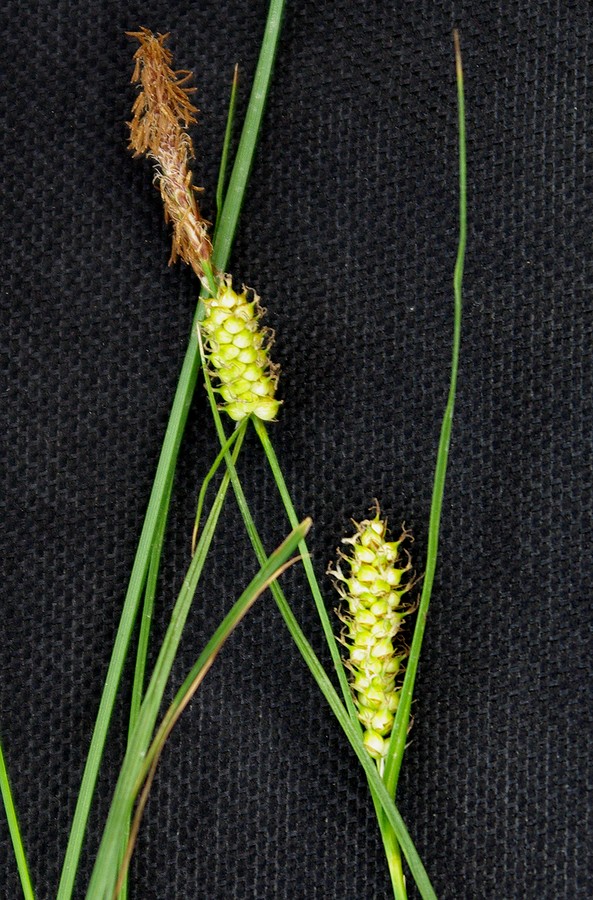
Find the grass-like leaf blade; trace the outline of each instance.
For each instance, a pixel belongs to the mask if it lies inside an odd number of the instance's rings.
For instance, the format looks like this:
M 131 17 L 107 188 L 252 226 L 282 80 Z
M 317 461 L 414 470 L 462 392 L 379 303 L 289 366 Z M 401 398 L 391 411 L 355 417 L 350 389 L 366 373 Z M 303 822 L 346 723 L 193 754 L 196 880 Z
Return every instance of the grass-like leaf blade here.
M 8 826 L 22 889 L 25 900 L 34 900 L 34 893 L 16 810 L 7 769 L 1 739 L 0 742 L 0 790 L 7 819 Z
M 454 35 L 458 105 L 459 177 L 458 188 L 459 222 L 458 248 L 453 280 L 454 306 L 454 321 L 449 391 L 443 418 L 437 455 L 430 513 L 426 568 L 414 632 L 397 714 L 385 762 L 384 781 L 391 796 L 395 797 L 407 737 L 413 692 L 437 562 L 440 523 L 456 394 L 460 351 L 462 304 L 462 285 L 467 235 L 467 212 L 465 112 L 462 65 L 458 34 L 455 30 Z

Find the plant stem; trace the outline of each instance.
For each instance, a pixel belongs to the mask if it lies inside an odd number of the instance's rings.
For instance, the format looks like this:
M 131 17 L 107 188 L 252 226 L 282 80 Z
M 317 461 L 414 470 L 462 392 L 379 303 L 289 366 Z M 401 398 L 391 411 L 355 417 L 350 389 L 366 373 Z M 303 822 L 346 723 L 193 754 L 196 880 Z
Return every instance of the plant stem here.
M 284 0 L 271 0 L 259 57 L 243 128 L 225 199 L 216 234 L 216 246 L 213 252 L 213 265 L 219 271 L 224 270 L 230 252 L 250 170 L 270 83 L 272 70 L 278 42 L 284 5 Z
M 223 208 L 226 177 L 233 126 L 236 105 L 238 82 L 238 65 L 236 63 L 233 78 L 227 120 L 218 176 L 216 194 L 216 221 L 213 239 L 215 242 L 219 222 L 219 218 Z
M 17 815 L 10 784 L 1 741 L 0 742 L 0 790 L 6 814 L 9 830 L 22 889 L 25 900 L 34 900 L 34 893 L 21 834 Z
M 158 575 L 166 522 L 164 514 L 159 522 L 151 554 L 149 569 L 145 591 L 145 596 L 142 614 L 132 694 L 128 738 L 132 732 L 136 722 L 143 698 L 146 662 Z M 169 507 L 171 486 L 164 499 L 164 506 Z
M 405 880 L 403 873 L 401 853 L 398 842 L 392 827 L 387 823 L 388 827 L 384 826 L 381 821 L 383 817 L 383 811 L 380 805 L 376 804 L 376 811 L 379 822 L 394 895 L 395 900 L 407 900 L 407 894 Z
M 196 382 L 198 369 L 197 340 L 192 333 L 175 395 L 144 523 L 114 644 L 79 793 L 58 889 L 57 900 L 67 900 L 71 897 L 87 821 L 111 716 L 141 596 L 143 591 L 163 503 L 173 477 L 180 444 Z
M 358 716 L 335 636 L 314 570 L 306 542 L 299 549 L 303 557 L 304 568 L 322 626 L 324 634 L 332 659 L 346 705 L 354 722 L 358 723 Z M 259 437 L 287 514 L 288 520 L 293 528 L 298 518 L 265 424 L 262 420 L 254 417 L 252 421 Z
M 163 500 L 163 506 L 154 539 L 151 555 L 142 611 L 130 707 L 128 734 L 129 741 L 137 721 L 142 701 L 144 688 L 146 663 L 155 597 L 163 543 L 172 488 L 171 482 Z M 123 880 L 118 900 L 127 900 L 127 875 Z
M 204 275 L 207 281 L 208 285 L 207 291 L 202 290 L 200 294 L 201 299 L 206 293 L 212 296 L 216 296 L 218 289 L 218 284 L 216 280 L 210 260 L 203 259 L 202 266 L 204 271 Z
M 413 691 L 437 562 L 440 522 L 456 393 L 461 333 L 462 297 L 462 287 L 467 231 L 466 147 L 463 78 L 458 33 L 454 31 L 458 104 L 459 165 L 459 228 L 458 249 L 453 279 L 454 301 L 454 322 L 449 392 L 442 423 L 435 472 L 430 513 L 426 569 L 414 633 L 395 722 L 385 762 L 384 781 L 391 796 L 395 797 L 408 731 Z
M 238 425 L 219 452 L 215 460 L 203 481 L 199 493 L 192 537 L 191 548 L 192 556 L 194 552 L 206 493 L 209 485 L 220 465 L 227 451 L 229 451 L 243 429 L 245 429 L 247 422 L 238 423 Z

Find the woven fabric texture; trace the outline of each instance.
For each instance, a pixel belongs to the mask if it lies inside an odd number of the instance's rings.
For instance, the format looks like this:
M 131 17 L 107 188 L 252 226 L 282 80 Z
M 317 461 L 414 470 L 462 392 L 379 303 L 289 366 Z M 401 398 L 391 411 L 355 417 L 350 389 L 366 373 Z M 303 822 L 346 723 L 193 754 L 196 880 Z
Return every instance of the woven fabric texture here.
M 441 550 L 414 704 L 414 720 L 398 792 L 399 807 L 441 900 L 589 898 L 593 895 L 591 848 L 592 467 L 593 377 L 593 8 L 588 2 L 298 2 L 289 0 L 263 129 L 230 266 L 235 279 L 257 289 L 276 337 L 272 357 L 281 365 L 282 412 L 270 431 L 299 515 L 312 515 L 311 550 L 329 609 L 338 603 L 325 571 L 341 538 L 377 497 L 396 532 L 403 520 L 414 533 L 414 567 L 423 571 L 436 447 L 448 382 L 452 325 L 452 274 L 457 242 L 457 112 L 451 28 L 460 28 L 466 78 L 469 232 L 459 388 L 442 522 Z M 199 284 L 186 266 L 167 267 L 171 238 L 147 161 L 132 159 L 126 148 L 134 44 L 124 33 L 142 26 L 170 35 L 176 66 L 194 72 L 201 121 L 192 129 L 204 214 L 213 221 L 215 187 L 234 62 L 240 63 L 238 122 L 245 110 L 268 4 L 262 0 L 35 2 L 1 1 L 3 42 L 0 98 L 3 236 L 0 249 L 2 406 L 0 729 L 38 899 L 54 898 L 88 745 L 196 300 Z M 388 872 L 364 775 L 267 595 L 259 601 L 220 655 L 173 734 L 158 771 L 131 868 L 131 899 L 324 900 L 390 897 Z M 187 567 L 197 490 L 215 455 L 216 438 L 200 381 L 181 450 L 154 623 L 151 661 Z M 168 698 L 257 566 L 231 496 L 182 643 Z M 74 896 L 83 898 L 121 758 L 132 674 L 128 666 L 113 721 Z M 246 493 L 270 551 L 289 529 L 256 434 L 248 433 L 240 465 Z M 285 575 L 284 586 L 303 629 L 329 670 L 328 656 L 305 580 L 296 569 Z M 0 898 L 21 895 L 3 813 L 0 817 Z

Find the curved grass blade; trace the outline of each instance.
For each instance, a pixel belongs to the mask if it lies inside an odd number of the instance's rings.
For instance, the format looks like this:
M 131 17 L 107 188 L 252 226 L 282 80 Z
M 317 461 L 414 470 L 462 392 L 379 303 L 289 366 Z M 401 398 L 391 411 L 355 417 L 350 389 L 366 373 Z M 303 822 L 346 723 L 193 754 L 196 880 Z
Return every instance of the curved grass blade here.
M 301 557 L 296 557 L 287 561 L 311 526 L 311 519 L 305 519 L 285 540 L 275 552 L 271 555 L 265 568 L 261 569 L 223 620 L 199 657 L 178 692 L 154 738 L 147 754 L 143 768 L 139 776 L 132 802 L 134 802 L 140 785 L 146 779 L 135 817 L 123 864 L 120 871 L 114 894 L 118 895 L 120 886 L 131 857 L 140 822 L 161 753 L 173 728 L 203 680 L 225 642 L 255 602 L 275 580 Z
M 19 825 L 3 751 L 2 744 L 0 740 L 0 790 L 6 815 L 16 863 L 19 875 L 21 886 L 25 900 L 34 900 L 34 893 Z
M 437 455 L 430 514 L 426 569 L 416 623 L 397 714 L 385 762 L 384 780 L 391 797 L 395 795 L 407 737 L 413 691 L 437 562 L 439 531 L 457 385 L 461 332 L 462 300 L 462 286 L 467 233 L 466 141 L 465 136 L 465 112 L 462 65 L 458 33 L 454 31 L 458 109 L 459 163 L 459 230 L 458 249 L 453 279 L 454 295 L 454 321 L 450 381 L 448 396 L 443 418 Z

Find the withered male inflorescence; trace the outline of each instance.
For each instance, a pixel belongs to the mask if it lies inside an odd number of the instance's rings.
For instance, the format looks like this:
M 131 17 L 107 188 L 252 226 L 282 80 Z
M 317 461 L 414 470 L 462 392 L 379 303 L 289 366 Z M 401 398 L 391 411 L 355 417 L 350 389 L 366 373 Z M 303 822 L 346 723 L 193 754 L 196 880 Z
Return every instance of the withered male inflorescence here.
M 186 128 L 196 121 L 197 110 L 188 97 L 196 89 L 186 86 L 192 72 L 184 70 L 175 71 L 171 68 L 172 54 L 164 45 L 168 35 L 155 35 L 143 27 L 139 32 L 129 33 L 141 43 L 134 56 L 135 66 L 131 81 L 141 84 L 141 90 L 133 106 L 133 118 L 130 124 L 130 147 L 136 156 L 146 154 L 156 162 L 157 168 L 155 179 L 163 198 L 166 220 L 173 223 L 171 264 L 179 257 L 193 268 L 200 279 L 204 277 L 203 261 L 210 258 L 211 246 L 207 231 L 207 224 L 201 215 L 195 194 L 198 189 L 193 186 L 189 162 L 194 155 L 193 145 Z

